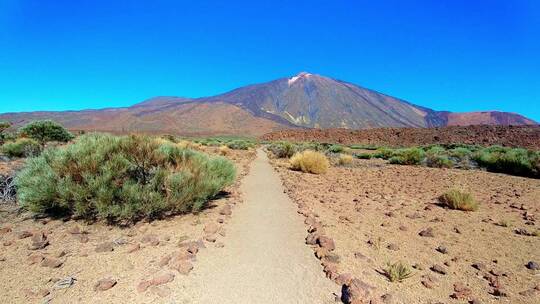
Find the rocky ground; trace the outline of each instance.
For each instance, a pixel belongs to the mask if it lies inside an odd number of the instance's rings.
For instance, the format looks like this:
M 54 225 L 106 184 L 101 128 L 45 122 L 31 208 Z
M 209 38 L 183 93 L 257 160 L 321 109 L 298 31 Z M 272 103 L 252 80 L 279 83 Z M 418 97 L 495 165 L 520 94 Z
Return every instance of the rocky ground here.
M 0 204 L 0 303 L 75 303 L 169 303 L 172 291 L 181 289 L 191 270 L 197 266 L 197 252 L 211 246 L 220 248 L 226 245 L 220 241 L 236 204 L 242 201 L 238 183 L 247 172 L 249 164 L 256 154 L 252 151 L 230 151 L 228 157 L 237 164 L 239 176 L 236 184 L 227 189 L 228 194 L 210 202 L 208 208 L 197 214 L 180 215 L 150 222 L 140 222 L 133 226 L 123 228 L 97 223 L 92 224 L 67 219 L 33 218 L 29 213 L 22 213 L 13 204 Z M 3 172 L 13 167 L 4 163 Z M 212 153 L 217 153 L 217 149 L 210 148 Z
M 540 210 L 540 180 L 476 171 L 391 165 L 379 160 L 356 160 L 349 167 L 332 167 L 326 174 L 314 175 L 289 170 L 287 160 L 271 160 L 280 175 L 289 195 L 298 205 L 299 211 L 306 216 L 306 240 L 324 265 L 327 276 L 344 286 L 344 301 L 348 302 L 355 298 L 369 298 L 386 303 L 540 303 L 540 244 L 538 214 Z M 439 205 L 437 198 L 446 191 L 456 187 L 470 191 L 480 203 L 479 211 L 471 212 L 445 209 Z M 387 264 L 400 261 L 410 266 L 414 275 L 400 283 L 389 281 L 382 271 Z
M 262 136 L 263 140 L 276 141 L 280 140 L 293 141 L 313 141 L 330 143 L 375 145 L 382 146 L 413 146 L 433 144 L 451 144 L 456 143 L 486 145 L 500 145 L 514 147 L 521 147 L 538 150 L 540 149 L 540 126 L 501 126 L 479 125 L 478 126 L 429 128 L 385 128 L 360 130 L 338 129 L 294 129 L 272 132 Z

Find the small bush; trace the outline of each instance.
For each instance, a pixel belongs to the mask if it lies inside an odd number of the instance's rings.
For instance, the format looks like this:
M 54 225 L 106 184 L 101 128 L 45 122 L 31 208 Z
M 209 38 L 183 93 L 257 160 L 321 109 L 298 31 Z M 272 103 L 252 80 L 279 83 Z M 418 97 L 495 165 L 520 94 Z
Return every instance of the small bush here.
M 180 213 L 200 210 L 208 199 L 214 196 L 226 186 L 231 184 L 235 177 L 235 167 L 231 162 L 221 157 L 211 158 L 203 153 L 181 148 L 177 145 L 160 142 L 151 137 L 141 136 L 128 136 L 118 137 L 101 134 L 91 134 L 82 136 L 73 144 L 64 147 L 47 149 L 39 157 L 30 159 L 16 178 L 18 199 L 22 206 L 34 212 L 54 214 L 71 214 L 77 217 L 88 219 L 105 219 L 112 222 L 129 222 L 145 217 L 156 217 L 169 213 Z
M 52 141 L 63 142 L 67 142 L 73 139 L 74 137 L 68 130 L 58 123 L 50 120 L 40 120 L 31 122 L 19 129 L 20 134 L 24 136 L 29 137 L 37 141 L 43 146 L 48 142 Z
M 356 145 L 352 145 L 348 146 L 352 149 L 356 149 L 371 150 L 376 150 L 378 147 L 374 145 L 365 144 L 367 145 L 361 144 L 354 144 Z
M 426 164 L 428 167 L 441 168 L 451 168 L 454 166 L 454 162 L 447 157 L 449 156 L 437 154 L 428 154 L 426 158 Z
M 422 149 L 418 148 L 409 148 L 405 149 L 399 149 L 395 151 L 393 156 L 391 157 L 389 161 L 391 164 L 410 165 L 415 165 L 419 164 L 425 158 L 425 153 Z
M 379 158 L 387 160 L 391 158 L 394 154 L 394 150 L 389 148 L 383 147 L 379 148 L 376 151 L 372 156 L 374 158 Z
M 328 152 L 333 153 L 342 153 L 344 151 L 344 147 L 340 145 L 332 145 L 328 148 Z
M 536 152 L 518 148 L 510 149 L 497 146 L 493 146 L 476 152 L 473 156 L 473 158 L 481 167 L 485 167 L 488 171 L 505 173 L 522 176 L 535 177 L 540 177 L 540 172 L 538 169 L 538 164 L 540 161 L 540 155 Z
M 302 152 L 296 153 L 290 160 L 291 168 L 294 170 L 298 170 L 304 172 L 318 174 L 324 173 L 328 170 L 329 162 L 326 156 L 322 153 L 308 150 Z
M 359 159 L 369 159 L 373 158 L 374 153 L 358 153 L 360 154 L 355 154 L 355 157 Z
M 6 138 L 6 130 L 11 127 L 11 123 L 7 122 L 0 122 L 0 145 L 1 145 L 5 142 Z
M 26 138 L 20 138 L 15 141 L 6 143 L 1 147 L 2 153 L 10 157 L 31 157 L 39 155 L 40 151 L 41 151 L 41 147 L 38 142 L 32 139 Z
M 353 161 L 353 157 L 351 155 L 345 154 L 340 154 L 338 158 L 338 164 L 342 166 L 351 165 Z
M 466 211 L 476 211 L 479 206 L 472 195 L 470 193 L 464 192 L 454 189 L 443 194 L 440 198 L 440 202 L 445 206 L 451 209 Z
M 292 143 L 288 142 L 283 142 L 279 143 L 274 143 L 269 145 L 267 149 L 276 157 L 279 158 L 289 158 L 293 156 L 296 152 L 296 148 Z
M 472 154 L 471 150 L 468 149 L 463 147 L 458 147 L 448 151 L 449 155 L 453 157 L 455 157 L 461 160 L 471 156 Z
M 390 282 L 401 282 L 406 279 L 411 277 L 413 274 L 409 266 L 401 262 L 397 262 L 393 264 L 389 263 L 387 263 L 386 269 L 383 269 L 383 272 Z
M 254 145 L 250 142 L 243 140 L 235 140 L 228 143 L 227 142 L 227 146 L 231 149 L 236 150 L 247 150 Z

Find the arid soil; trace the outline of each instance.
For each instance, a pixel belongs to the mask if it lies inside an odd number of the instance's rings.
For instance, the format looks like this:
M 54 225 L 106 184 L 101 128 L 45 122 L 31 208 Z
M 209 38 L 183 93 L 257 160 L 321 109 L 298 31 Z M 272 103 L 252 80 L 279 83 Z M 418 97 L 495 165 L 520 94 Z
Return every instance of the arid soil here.
M 323 258 L 322 263 L 330 264 L 327 275 L 345 284 L 355 278 L 355 294 L 369 294 L 373 299 L 387 303 L 540 303 L 540 244 L 538 216 L 540 209 L 540 180 L 476 171 L 391 165 L 379 160 L 355 160 L 350 167 L 333 167 L 325 174 L 317 175 L 291 171 L 286 160 L 271 160 L 279 173 L 290 197 L 298 204 L 299 212 L 306 214 L 306 222 L 321 222 L 323 227 L 308 235 L 307 241 L 321 229 L 333 241 L 331 259 Z M 471 212 L 445 209 L 438 204 L 438 196 L 452 188 L 460 188 L 471 192 L 480 203 L 479 211 Z M 401 283 L 389 281 L 382 273 L 387 264 L 400 261 L 411 266 L 413 275 Z M 319 255 L 329 254 L 316 245 L 312 245 Z
M 339 129 L 293 129 L 273 132 L 263 135 L 260 139 L 274 141 L 280 140 L 293 141 L 311 141 L 347 144 L 361 144 L 395 146 L 412 146 L 432 144 L 450 144 L 457 143 L 485 145 L 500 145 L 514 147 L 521 147 L 540 150 L 540 126 L 500 126 L 478 125 L 480 126 L 428 128 L 390 128 L 359 130 Z
M 33 218 L 27 213 L 19 214 L 13 205 L 0 204 L 0 303 L 41 303 L 49 301 L 53 303 L 170 303 L 173 292 L 181 289 L 190 276 L 191 270 L 197 267 L 197 253 L 212 247 L 220 248 L 224 246 L 222 240 L 226 226 L 237 203 L 241 202 L 240 180 L 248 171 L 248 166 L 255 156 L 255 150 L 245 151 L 230 151 L 228 157 L 237 164 L 239 176 L 236 184 L 226 189 L 228 194 L 209 202 L 209 207 L 198 214 L 180 215 L 150 222 L 141 222 L 131 227 L 121 228 L 100 223 L 91 224 L 67 219 Z

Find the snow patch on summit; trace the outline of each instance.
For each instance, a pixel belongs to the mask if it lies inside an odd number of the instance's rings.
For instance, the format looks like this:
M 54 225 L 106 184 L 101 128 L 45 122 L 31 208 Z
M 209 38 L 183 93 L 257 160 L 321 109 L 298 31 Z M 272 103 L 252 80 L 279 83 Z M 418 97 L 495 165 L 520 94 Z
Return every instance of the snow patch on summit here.
M 303 72 L 299 73 L 299 74 L 288 79 L 288 85 L 290 86 L 294 83 L 299 79 L 304 78 L 308 78 L 313 75 L 312 74 L 305 72 Z

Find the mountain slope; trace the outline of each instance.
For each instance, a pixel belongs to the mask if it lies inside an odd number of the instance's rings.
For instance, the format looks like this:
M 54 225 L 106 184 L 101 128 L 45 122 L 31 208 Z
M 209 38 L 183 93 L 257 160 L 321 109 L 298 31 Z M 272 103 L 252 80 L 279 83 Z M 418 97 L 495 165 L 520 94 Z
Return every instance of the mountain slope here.
M 48 118 L 56 120 L 74 130 L 105 131 L 122 133 L 131 132 L 168 133 L 190 135 L 249 135 L 256 136 L 272 131 L 288 128 L 338 128 L 357 129 L 387 127 L 433 127 L 451 125 L 472 125 L 476 124 L 507 125 L 527 125 L 536 123 L 518 114 L 501 112 L 485 112 L 455 113 L 432 110 L 346 82 L 318 75 L 303 72 L 290 78 L 283 78 L 264 83 L 245 86 L 220 95 L 194 99 L 179 97 L 156 97 L 126 108 L 117 108 L 77 111 L 13 113 L 0 114 L 0 120 L 8 120 L 20 125 L 31 120 Z

